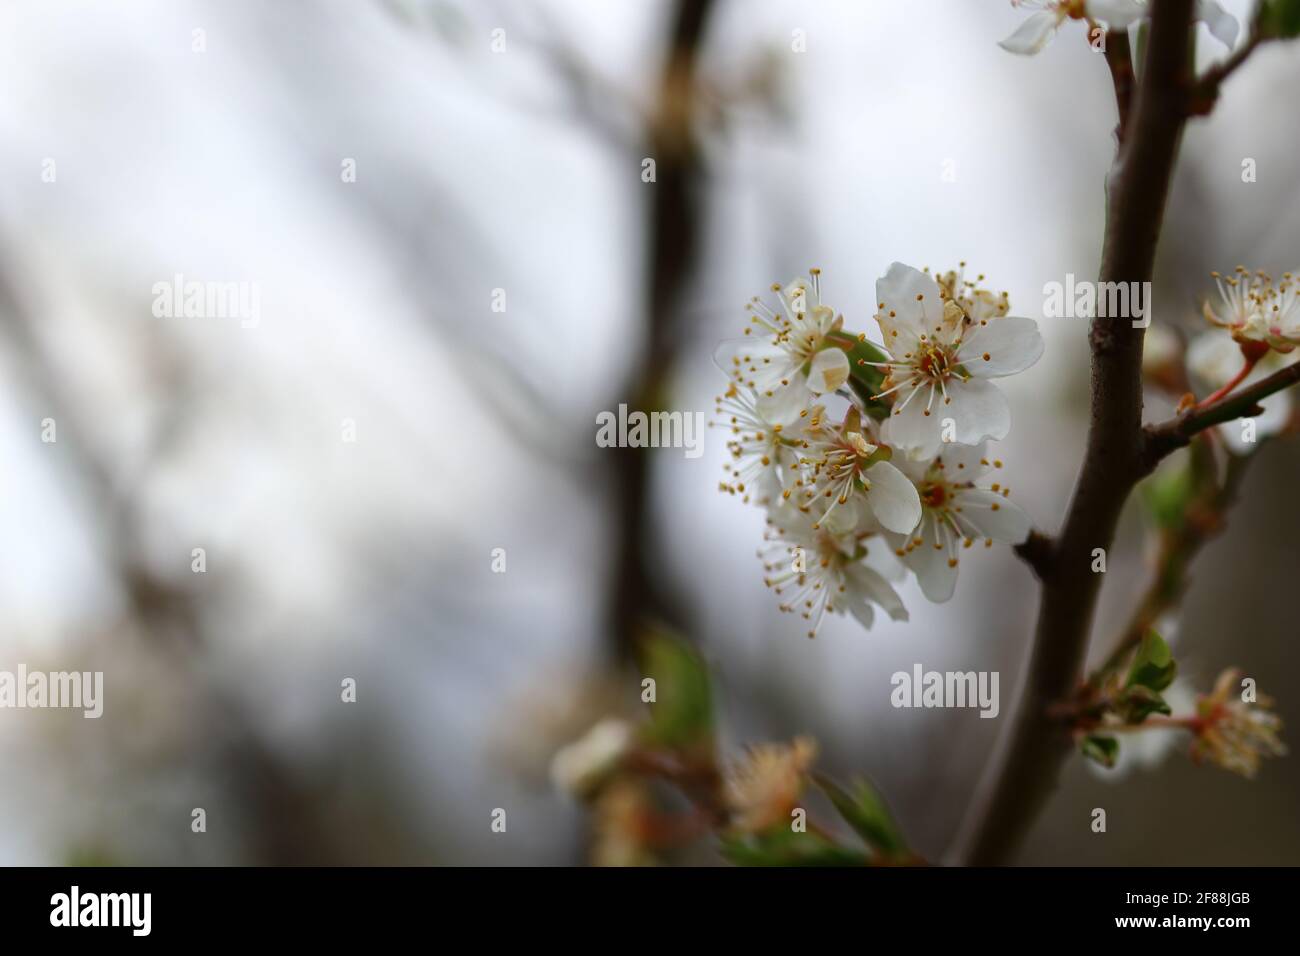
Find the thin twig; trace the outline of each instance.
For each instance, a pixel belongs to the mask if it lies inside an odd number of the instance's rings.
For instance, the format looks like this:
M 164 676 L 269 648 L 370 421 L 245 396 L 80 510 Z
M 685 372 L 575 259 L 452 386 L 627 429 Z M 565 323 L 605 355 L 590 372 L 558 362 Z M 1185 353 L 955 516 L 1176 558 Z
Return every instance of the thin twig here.
M 1228 57 L 1208 70 L 1196 83 L 1190 106 L 1193 115 L 1206 115 L 1212 110 L 1218 98 L 1223 84 L 1236 70 L 1242 66 L 1264 40 L 1257 29 L 1253 28 L 1247 40 Z
M 1143 437 L 1143 465 L 1148 471 L 1171 452 L 1186 445 L 1197 434 L 1211 427 L 1245 417 L 1251 417 L 1261 412 L 1260 403 L 1266 398 L 1300 381 L 1300 362 L 1286 367 L 1246 388 L 1238 390 L 1203 407 L 1197 407 L 1162 423 L 1145 427 Z
M 1163 615 L 1177 606 L 1189 586 L 1189 569 L 1194 559 L 1205 545 L 1223 530 L 1227 513 L 1235 502 L 1242 482 L 1255 455 L 1231 455 L 1228 460 L 1223 482 L 1215 485 L 1191 504 L 1178 527 L 1162 533 L 1153 580 L 1102 666 L 1098 668 L 1090 682 L 1097 686 L 1100 677 L 1118 667 Z M 1207 457 L 1204 467 L 1214 469 L 1213 452 L 1203 438 L 1191 451 Z

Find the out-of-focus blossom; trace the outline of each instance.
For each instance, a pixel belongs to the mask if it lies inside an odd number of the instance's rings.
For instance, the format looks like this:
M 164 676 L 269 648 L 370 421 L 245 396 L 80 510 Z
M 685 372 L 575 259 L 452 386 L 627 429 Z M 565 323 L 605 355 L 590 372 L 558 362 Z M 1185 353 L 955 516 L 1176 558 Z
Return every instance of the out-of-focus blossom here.
M 808 737 L 799 737 L 789 744 L 762 744 L 750 748 L 740 762 L 732 768 L 726 780 L 725 798 L 732 815 L 731 824 L 736 831 L 751 833 L 760 832 L 779 824 L 788 824 L 802 794 L 818 750 L 816 742 Z
M 769 545 L 760 553 L 764 560 L 765 584 L 783 599 L 779 608 L 786 613 L 798 613 L 809 622 L 808 636 L 814 638 L 826 613 L 849 612 L 865 627 L 870 628 L 874 620 L 873 604 L 880 607 L 895 621 L 909 618 L 901 599 L 884 575 L 869 559 L 870 550 L 887 551 L 886 541 L 878 536 L 880 527 L 858 513 L 856 505 L 851 502 L 838 509 L 815 529 L 812 516 L 787 502 L 770 510 L 765 538 Z
M 634 739 L 632 728 L 627 722 L 617 718 L 606 718 L 595 725 L 580 739 L 562 748 L 553 757 L 550 770 L 551 779 L 558 789 L 582 798 L 589 796 L 611 777 Z
M 1278 736 L 1282 725 L 1280 718 L 1270 710 L 1273 701 L 1260 694 L 1254 702 L 1243 701 L 1240 688 L 1241 672 L 1235 669 L 1227 669 L 1220 675 L 1211 693 L 1198 699 L 1192 754 L 1194 760 L 1205 760 L 1249 778 L 1255 777 L 1264 756 L 1282 756 L 1287 750 Z
M 619 778 L 602 790 L 593 807 L 593 837 L 591 847 L 591 862 L 596 866 L 625 867 L 654 865 L 657 861 L 653 848 L 656 823 L 658 811 L 652 795 L 644 783 L 633 779 Z
M 1187 368 L 1194 377 L 1209 388 L 1218 389 L 1230 382 L 1240 371 L 1245 358 L 1237 342 L 1217 331 L 1206 331 L 1193 340 L 1187 351 Z M 1217 431 L 1232 452 L 1238 455 L 1248 454 L 1258 447 L 1258 439 L 1278 434 L 1288 428 L 1294 409 L 1290 391 L 1284 389 L 1262 399 L 1259 403 L 1264 412 L 1253 418 L 1255 442 L 1245 441 L 1240 421 L 1227 422 L 1217 426 Z M 1241 382 L 1241 387 L 1247 387 L 1300 359 L 1300 351 L 1293 351 L 1285 355 L 1275 352 L 1265 353 Z

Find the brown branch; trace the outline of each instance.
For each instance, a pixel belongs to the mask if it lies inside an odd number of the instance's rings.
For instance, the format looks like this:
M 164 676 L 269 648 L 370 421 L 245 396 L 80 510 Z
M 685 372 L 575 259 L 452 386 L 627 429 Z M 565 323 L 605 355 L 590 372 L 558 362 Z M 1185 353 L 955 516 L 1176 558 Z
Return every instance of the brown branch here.
M 1030 567 L 1041 580 L 1046 578 L 1054 554 L 1055 542 L 1051 537 L 1037 530 L 1032 530 L 1026 540 L 1014 548 L 1015 553 Z
M 1122 316 L 1095 317 L 1090 328 L 1091 374 L 1091 418 L 1086 450 L 1076 489 L 1043 579 L 1038 620 L 1017 709 L 980 786 L 957 842 L 955 857 L 971 864 L 1006 862 L 1052 792 L 1063 761 L 1070 752 L 1070 738 L 1047 714 L 1052 703 L 1068 696 L 1080 679 L 1102 576 L 1091 571 L 1093 549 L 1111 546 L 1121 509 L 1143 472 L 1141 357 L 1144 332 Z M 1186 101 L 1192 78 L 1190 33 L 1193 0 L 1153 0 L 1148 50 L 1126 135 L 1109 179 L 1107 219 L 1100 279 L 1104 282 L 1147 282 L 1152 276 L 1156 247 L 1178 147 L 1187 117 Z
M 1211 427 L 1241 418 L 1261 414 L 1259 404 L 1263 399 L 1300 381 L 1300 363 L 1286 367 L 1246 388 L 1235 391 L 1202 408 L 1195 408 L 1162 423 L 1145 427 L 1143 437 L 1144 467 L 1148 470 L 1171 452 L 1188 444 L 1195 435 Z
M 1121 30 L 1111 30 L 1106 37 L 1105 57 L 1112 77 L 1118 114 L 1118 121 L 1116 131 L 1117 140 L 1122 144 L 1129 122 L 1135 78 L 1128 33 Z

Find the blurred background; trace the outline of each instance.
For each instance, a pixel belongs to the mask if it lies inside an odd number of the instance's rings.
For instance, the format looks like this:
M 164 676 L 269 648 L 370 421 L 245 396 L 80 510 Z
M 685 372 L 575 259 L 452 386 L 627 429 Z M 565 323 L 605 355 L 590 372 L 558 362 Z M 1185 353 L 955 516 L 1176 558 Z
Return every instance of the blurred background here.
M 0 669 L 104 671 L 106 712 L 0 710 L 0 863 L 263 864 L 576 864 L 587 859 L 590 820 L 546 780 L 550 755 L 604 714 L 636 707 L 641 686 L 629 653 L 645 621 L 665 621 L 693 640 L 715 668 L 727 747 L 812 733 L 829 772 L 870 774 L 921 854 L 941 858 L 1011 707 L 1035 608 L 1034 579 L 1006 548 L 967 563 L 952 602 L 932 606 L 908 583 L 909 623 L 829 621 L 812 643 L 760 583 L 761 512 L 719 492 L 723 436 L 710 432 L 703 454 L 596 447 L 595 414 L 619 406 L 708 412 L 724 381 L 710 359 L 717 341 L 740 333 L 748 297 L 819 265 L 825 300 L 867 331 L 876 280 L 893 260 L 945 269 L 964 259 L 1042 326 L 1049 349 L 1035 368 L 1005 383 L 1015 427 L 999 451 L 1019 500 L 1042 528 L 1056 528 L 1079 461 L 1087 406 L 1085 320 L 1042 318 L 1043 283 L 1096 276 L 1115 118 L 1109 73 L 1073 24 L 1034 59 L 997 48 L 1025 15 L 1002 0 L 802 3 L 752 0 L 300 0 L 12 0 L 0 9 Z M 1211 269 L 1300 267 L 1300 162 L 1291 128 L 1300 49 L 1270 46 L 1233 77 L 1214 116 L 1189 128 L 1171 200 L 1157 280 L 1155 325 L 1196 331 Z M 1283 757 L 1249 782 L 1172 754 L 1162 765 L 1103 775 L 1076 758 L 1017 859 L 1036 864 L 1300 864 L 1300 762 Z M 1298 446 L 1278 440 L 1260 448 L 1228 527 L 1198 560 L 1184 611 L 1167 624 L 1184 674 L 1203 689 L 1230 663 L 1256 678 L 1291 728 L 1300 723 L 1300 662 L 1293 623 Z M 1003 718 L 889 707 L 890 675 L 918 663 L 937 670 L 1000 670 Z M 1124 624 L 1151 571 L 1143 515 L 1134 507 L 1112 552 L 1093 657 Z M 189 280 L 250 283 L 260 291 L 260 319 L 155 316 L 154 283 Z M 1108 809 L 1108 833 L 1088 829 L 1095 806 Z M 508 809 L 508 832 L 491 832 L 493 809 Z M 190 832 L 194 807 L 207 810 L 207 833 Z M 1223 54 L 1201 28 L 1200 59 Z M 356 680 L 356 703 L 341 701 L 343 679 Z

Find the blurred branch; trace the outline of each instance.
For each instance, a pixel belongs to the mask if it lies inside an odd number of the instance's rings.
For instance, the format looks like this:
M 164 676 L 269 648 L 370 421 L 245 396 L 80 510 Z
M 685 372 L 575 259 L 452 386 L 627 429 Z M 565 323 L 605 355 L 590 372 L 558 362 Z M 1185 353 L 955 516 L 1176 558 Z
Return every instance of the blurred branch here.
M 662 407 L 679 346 L 682 298 L 696 256 L 700 230 L 698 194 L 701 190 L 701 160 L 693 126 L 697 61 L 713 0 L 680 0 L 675 4 L 667 55 L 661 74 L 657 104 L 646 131 L 647 148 L 656 165 L 656 180 L 651 184 L 647 276 L 649 303 L 645 316 L 645 342 L 620 393 L 631 407 L 648 410 Z M 652 457 L 643 449 L 621 448 L 608 450 L 614 514 L 614 563 L 612 593 L 607 613 L 606 631 L 617 658 L 630 659 L 642 624 L 656 618 L 685 631 L 679 610 L 663 591 L 663 582 L 652 566 L 650 551 L 653 533 L 650 486 Z
M 1193 93 L 1191 109 L 1195 115 L 1205 115 L 1212 111 L 1220 94 L 1222 86 L 1231 75 L 1246 62 L 1264 40 L 1259 30 L 1258 20 L 1252 23 L 1248 39 L 1227 58 L 1207 71 L 1196 84 Z
M 1152 581 L 1123 632 L 1118 637 L 1114 647 L 1097 673 L 1104 674 L 1119 666 L 1164 614 L 1178 606 L 1188 587 L 1190 566 L 1205 545 L 1223 530 L 1227 514 L 1234 503 L 1254 455 L 1229 455 L 1223 480 L 1207 489 L 1191 502 L 1178 526 L 1162 532 Z M 1191 451 L 1204 458 L 1203 467 L 1214 470 L 1213 453 L 1208 441 L 1203 439 Z
M 221 755 L 230 774 L 221 782 L 245 796 L 243 805 L 251 809 L 262 864 L 338 863 L 331 848 L 336 846 L 332 831 L 314 816 L 312 797 L 274 750 L 267 746 L 242 707 L 207 676 L 207 669 L 195 663 L 202 646 L 203 607 L 199 594 L 174 579 L 157 575 L 145 558 L 136 499 L 118 489 L 141 487 L 149 467 L 163 456 L 182 429 L 186 403 L 172 402 L 161 425 L 156 429 L 152 449 L 135 480 L 124 481 L 86 439 L 90 432 L 75 411 L 75 404 L 60 388 L 60 378 L 33 330 L 25 302 L 0 269 L 0 326 L 4 329 L 25 373 L 28 392 L 53 413 L 64 438 L 57 447 L 66 450 L 83 480 L 90 498 L 108 513 L 101 531 L 104 561 L 117 578 L 127 602 L 129 619 L 153 640 L 153 648 L 175 666 L 185 669 L 205 696 L 193 703 L 194 710 L 210 712 L 230 744 Z M 154 353 L 163 346 L 153 342 Z

